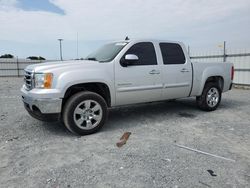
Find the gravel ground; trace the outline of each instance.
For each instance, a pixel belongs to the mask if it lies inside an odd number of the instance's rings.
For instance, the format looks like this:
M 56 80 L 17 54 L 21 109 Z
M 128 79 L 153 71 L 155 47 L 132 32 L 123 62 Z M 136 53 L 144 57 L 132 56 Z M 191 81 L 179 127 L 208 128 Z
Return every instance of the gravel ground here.
M 221 106 L 215 112 L 203 112 L 196 108 L 194 99 L 184 99 L 173 102 L 165 102 L 153 103 L 114 109 L 110 110 L 109 120 L 100 132 L 92 135 L 81 137 L 76 136 L 67 131 L 61 123 L 44 123 L 30 117 L 24 109 L 20 97 L 19 89 L 22 83 L 22 78 L 1 78 L 0 97 L 0 187 L 97 187 L 101 188 L 112 187 L 126 187 L 130 188 L 141 187 L 145 188 L 160 187 L 172 187 L 176 188 L 185 187 L 250 187 L 250 90 L 235 89 L 223 95 Z M 201 154 L 178 147 L 176 143 L 182 145 L 235 160 L 236 162 Z M 126 145 L 119 149 L 116 145 L 123 133 L 128 131 L 132 133 Z M 211 176 L 207 170 L 212 170 L 216 176 Z

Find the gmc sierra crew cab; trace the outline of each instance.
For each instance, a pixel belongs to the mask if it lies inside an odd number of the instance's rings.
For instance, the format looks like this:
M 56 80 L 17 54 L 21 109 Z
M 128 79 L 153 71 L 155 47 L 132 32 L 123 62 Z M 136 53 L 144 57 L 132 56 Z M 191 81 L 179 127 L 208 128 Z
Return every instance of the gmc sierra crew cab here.
M 109 108 L 125 105 L 175 99 L 195 96 L 199 108 L 206 111 L 212 111 L 216 109 L 221 101 L 222 93 L 231 89 L 234 72 L 234 68 L 232 63 L 199 63 L 191 62 L 183 43 L 170 41 L 158 40 L 125 40 L 107 44 L 89 55 L 83 60 L 76 60 L 45 63 L 27 66 L 25 70 L 25 82 L 21 90 L 25 108 L 32 117 L 44 121 L 60 120 L 71 132 L 82 135 L 90 134 L 99 130 L 104 124 L 107 118 Z

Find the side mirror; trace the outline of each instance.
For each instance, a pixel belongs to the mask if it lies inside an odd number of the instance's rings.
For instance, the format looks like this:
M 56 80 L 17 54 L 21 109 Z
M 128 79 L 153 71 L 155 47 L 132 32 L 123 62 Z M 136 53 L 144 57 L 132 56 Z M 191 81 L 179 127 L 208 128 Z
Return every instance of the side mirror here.
M 132 61 L 135 62 L 139 60 L 138 56 L 133 54 L 127 54 L 125 57 L 126 62 L 127 61 L 131 61 L 130 62 Z
M 137 55 L 132 54 L 128 54 L 123 58 L 122 58 L 120 62 L 123 67 L 126 67 L 133 64 L 134 63 L 136 63 L 139 59 Z

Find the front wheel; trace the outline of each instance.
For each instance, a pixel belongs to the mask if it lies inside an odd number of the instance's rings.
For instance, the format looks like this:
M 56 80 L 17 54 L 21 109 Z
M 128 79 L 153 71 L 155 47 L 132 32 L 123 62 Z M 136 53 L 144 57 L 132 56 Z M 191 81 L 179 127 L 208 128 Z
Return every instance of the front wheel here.
M 197 104 L 200 109 L 207 111 L 211 111 L 216 110 L 220 103 L 221 99 L 221 93 L 222 93 L 220 88 L 217 83 L 210 82 L 206 84 L 203 90 L 202 95 L 196 98 Z
M 107 116 L 107 105 L 104 99 L 99 95 L 95 93 L 91 92 L 80 92 L 76 94 L 69 98 L 64 107 L 63 112 L 63 121 L 66 127 L 72 132 L 81 135 L 85 135 L 94 133 L 98 131 L 104 124 L 106 120 Z

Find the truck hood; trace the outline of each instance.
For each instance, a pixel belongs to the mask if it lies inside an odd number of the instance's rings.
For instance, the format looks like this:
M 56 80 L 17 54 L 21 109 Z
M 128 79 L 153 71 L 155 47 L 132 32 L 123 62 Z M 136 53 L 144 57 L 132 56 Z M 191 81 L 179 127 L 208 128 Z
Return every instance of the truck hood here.
M 37 72 L 52 72 L 53 74 L 53 71 L 65 69 L 66 70 L 74 68 L 74 69 L 79 67 L 80 68 L 87 68 L 96 67 L 97 63 L 98 64 L 100 63 L 98 61 L 82 60 L 74 60 L 70 61 L 64 61 L 48 62 L 44 63 L 34 64 L 27 66 L 25 70 Z

